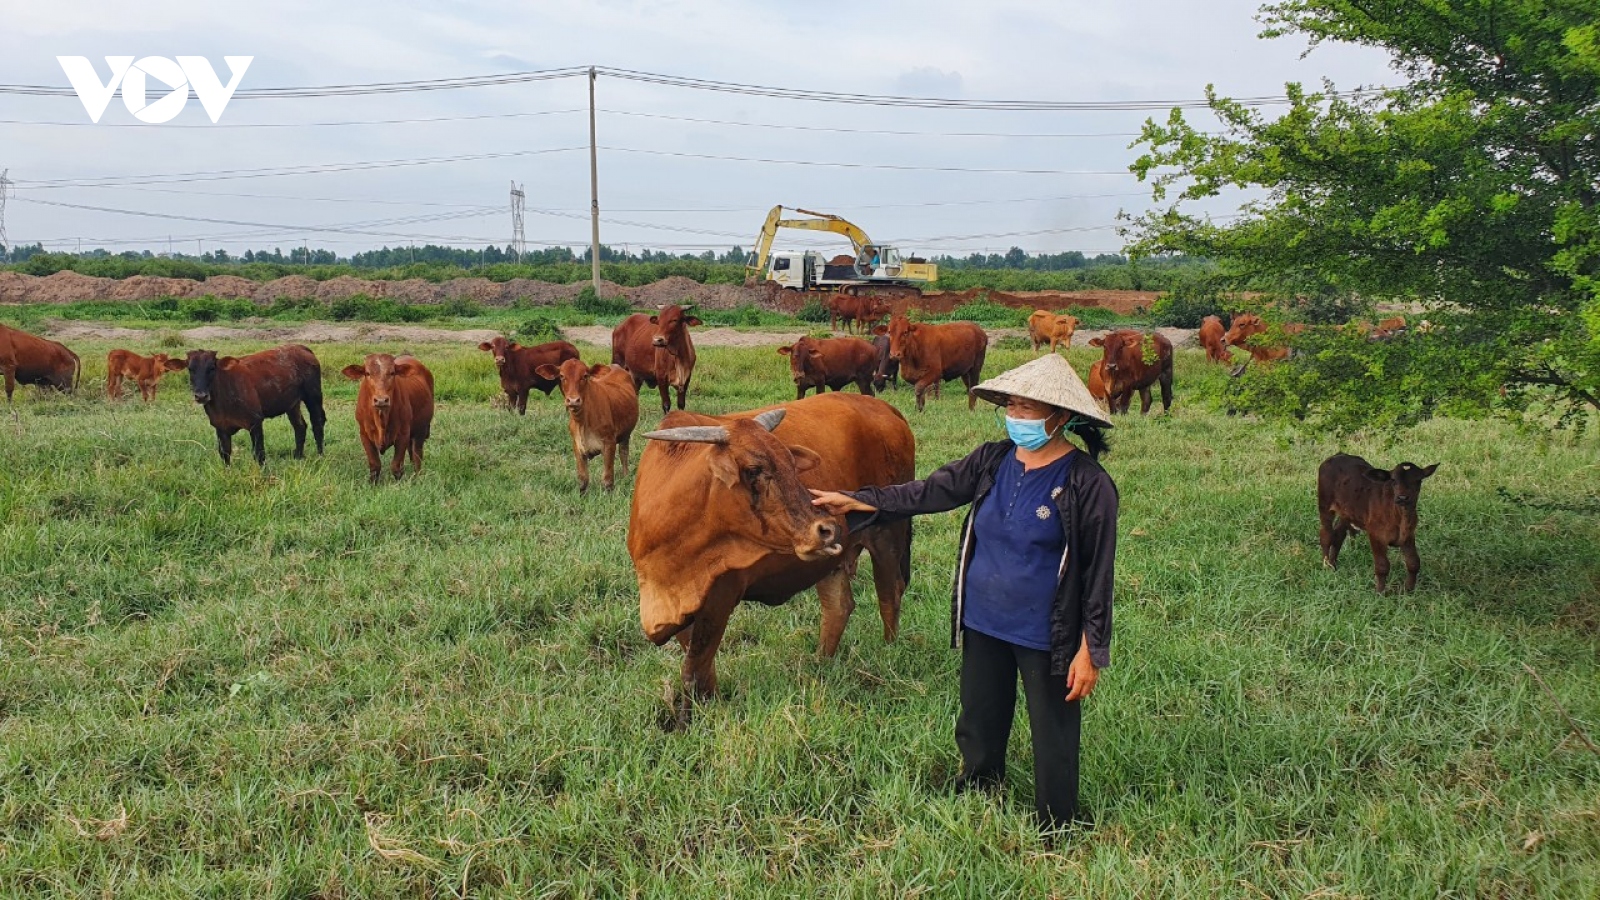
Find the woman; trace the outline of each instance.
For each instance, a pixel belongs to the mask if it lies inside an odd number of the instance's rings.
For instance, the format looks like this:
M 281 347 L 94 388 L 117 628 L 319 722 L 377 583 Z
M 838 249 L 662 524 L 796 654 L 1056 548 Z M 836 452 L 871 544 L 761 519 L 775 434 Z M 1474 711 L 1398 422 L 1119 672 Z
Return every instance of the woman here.
M 987 443 L 917 482 L 845 493 L 814 491 L 814 504 L 833 514 L 846 515 L 852 529 L 971 504 L 962 532 L 952 611 L 953 646 L 961 648 L 961 706 L 955 737 L 964 762 L 958 786 L 990 785 L 1002 780 L 1020 673 L 1025 693 L 1034 753 L 1036 815 L 1045 828 L 1063 827 L 1076 817 L 1079 780 L 1080 701 L 1092 693 L 1100 670 L 1109 664 L 1118 496 L 1113 482 L 1096 460 L 1107 448 L 1102 431 L 1112 425 L 1068 362 L 1052 353 L 976 386 L 972 393 L 1004 408 L 1008 440 Z M 1082 451 L 1066 439 L 1075 433 L 1085 445 Z

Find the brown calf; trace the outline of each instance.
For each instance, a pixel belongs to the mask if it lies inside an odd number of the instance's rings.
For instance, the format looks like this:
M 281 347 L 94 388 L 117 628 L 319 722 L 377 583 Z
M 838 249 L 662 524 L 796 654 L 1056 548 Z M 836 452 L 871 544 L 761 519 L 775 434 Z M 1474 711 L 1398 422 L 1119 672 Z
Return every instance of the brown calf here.
M 1067 315 L 1059 315 L 1043 310 L 1037 310 L 1030 315 L 1028 322 L 1028 331 L 1033 350 L 1037 352 L 1042 345 L 1048 342 L 1051 352 L 1055 352 L 1059 346 L 1070 347 L 1072 338 L 1080 321 L 1075 317 Z
M 868 296 L 858 296 L 837 292 L 828 298 L 827 305 L 830 313 L 832 330 L 837 331 L 841 320 L 845 323 L 846 330 L 851 333 L 860 332 L 867 333 L 890 312 L 890 305 L 881 298 Z
M 1198 340 L 1206 352 L 1208 361 L 1223 364 L 1231 363 L 1231 355 L 1228 351 L 1224 328 L 1219 317 L 1211 315 L 1204 318 L 1197 333 Z
M 346 378 L 360 382 L 355 412 L 355 416 L 368 463 L 370 479 L 373 484 L 379 483 L 383 453 L 392 447 L 394 451 L 391 468 L 393 479 L 401 479 L 404 460 L 409 451 L 414 476 L 422 471 L 424 443 L 430 437 L 434 406 L 434 384 L 432 374 L 421 362 L 410 356 L 394 357 L 388 354 L 368 354 L 363 365 L 346 366 L 341 372 Z
M 1335 569 L 1340 550 L 1351 529 L 1366 531 L 1373 554 L 1376 588 L 1379 593 L 1386 592 L 1390 565 L 1387 549 L 1393 547 L 1401 549 L 1407 573 L 1403 590 L 1409 592 L 1414 588 L 1421 563 L 1415 545 L 1418 499 L 1423 480 L 1435 473 L 1438 463 L 1423 468 L 1406 461 L 1388 471 L 1374 468 L 1361 457 L 1341 453 L 1328 458 L 1319 468 L 1317 489 L 1320 530 L 1319 536 L 1324 565 Z
M 1284 360 L 1291 355 L 1292 349 L 1288 344 L 1274 341 L 1251 341 L 1250 338 L 1266 333 L 1269 327 L 1258 315 L 1245 313 L 1234 316 L 1225 337 L 1228 346 L 1239 346 L 1246 350 L 1254 361 L 1262 363 Z M 1305 332 L 1306 326 L 1300 323 L 1286 323 L 1279 329 L 1285 338 Z
M 598 455 L 604 455 L 603 489 L 610 492 L 614 486 L 614 464 L 620 447 L 622 472 L 627 473 L 630 440 L 639 416 L 639 405 L 632 375 L 622 366 L 598 364 L 586 367 L 580 359 L 568 359 L 558 368 L 547 365 L 540 368 L 541 377 L 558 379 L 569 415 L 569 426 L 581 494 L 589 487 L 589 460 Z
M 1148 414 L 1152 404 L 1151 385 L 1160 384 L 1164 412 L 1169 411 L 1172 402 L 1173 350 L 1170 340 L 1159 334 L 1147 334 L 1134 330 L 1117 330 L 1089 341 L 1089 346 L 1102 347 L 1102 374 L 1110 413 L 1128 413 L 1134 391 L 1141 395 L 1141 414 Z
M 11 402 L 16 384 L 48 386 L 64 393 L 74 391 L 81 375 L 81 362 L 77 355 L 60 343 L 32 335 L 0 324 L 0 374 L 3 374 L 6 399 Z
M 677 409 L 683 409 L 697 356 L 688 328 L 700 325 L 702 321 L 686 312 L 690 307 L 668 305 L 661 308 L 657 315 L 634 314 L 623 321 L 614 329 L 612 337 L 612 364 L 623 366 L 631 373 L 637 392 L 645 386 L 659 387 L 663 414 L 671 408 L 669 390 L 676 389 Z
M 922 411 L 926 394 L 931 390 L 937 400 L 942 381 L 961 379 L 967 389 L 969 410 L 975 407 L 976 397 L 970 390 L 979 383 L 987 349 L 987 333 L 973 322 L 958 322 L 942 325 L 912 323 L 905 315 L 896 313 L 888 326 L 880 326 L 874 330 L 876 334 L 887 334 L 890 340 L 890 358 L 900 363 L 906 380 L 915 385 L 917 409 Z
M 565 341 L 554 341 L 526 348 L 504 337 L 496 337 L 491 341 L 480 343 L 479 349 L 491 353 L 500 376 L 502 388 L 508 398 L 509 408 L 525 416 L 528 397 L 532 389 L 540 390 L 547 396 L 558 385 L 556 381 L 540 378 L 537 374 L 538 367 L 548 364 L 558 366 L 567 359 L 577 359 L 579 354 L 575 346 Z
M 854 337 L 821 339 L 806 336 L 801 338 L 791 347 L 779 347 L 776 352 L 789 358 L 792 377 L 797 389 L 797 399 L 802 399 L 810 388 L 820 394 L 830 388 L 837 392 L 853 382 L 865 396 L 873 396 L 873 380 L 879 359 L 878 347 L 871 343 Z
M 124 378 L 132 379 L 138 387 L 143 401 L 154 401 L 159 380 L 168 371 L 166 367 L 168 356 L 162 352 L 146 357 L 124 349 L 115 349 L 109 352 L 107 359 L 107 395 L 110 400 L 120 399 L 122 392 L 122 382 Z

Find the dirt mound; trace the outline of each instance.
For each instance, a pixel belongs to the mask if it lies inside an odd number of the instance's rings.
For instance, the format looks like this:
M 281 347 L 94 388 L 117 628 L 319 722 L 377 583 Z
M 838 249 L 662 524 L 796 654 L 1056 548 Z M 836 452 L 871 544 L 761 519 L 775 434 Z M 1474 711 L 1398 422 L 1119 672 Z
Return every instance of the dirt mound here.
M 268 304 L 280 298 L 298 300 L 317 297 L 318 282 L 306 276 L 288 276 L 263 283 L 257 288 L 254 298 L 258 304 Z
M 106 286 L 104 294 L 100 299 L 119 301 L 146 301 L 164 297 L 190 298 L 200 296 L 206 292 L 203 283 L 193 280 L 140 275 L 116 281 Z
M 624 295 L 636 305 L 651 308 L 688 301 L 706 305 L 706 286 L 683 276 L 670 276 L 654 283 L 625 290 Z
M 376 298 L 387 297 L 389 282 L 360 279 L 350 276 L 339 276 L 317 284 L 314 294 L 319 301 L 328 302 L 360 295 Z
M 1024 291 L 1012 293 L 982 288 L 970 288 L 959 292 L 927 292 L 917 305 L 929 313 L 946 314 L 958 306 L 981 300 L 1019 309 L 1037 309 L 1062 310 L 1075 306 L 1104 308 L 1122 315 L 1132 314 L 1140 308 L 1148 310 L 1160 293 L 1152 291 L 1100 290 L 1070 291 Z
M 0 271 L 0 303 L 17 303 L 32 302 L 30 294 L 37 279 L 24 274 L 10 271 Z
M 230 275 L 210 276 L 204 283 L 204 293 L 224 299 L 254 299 L 260 284 L 242 277 Z

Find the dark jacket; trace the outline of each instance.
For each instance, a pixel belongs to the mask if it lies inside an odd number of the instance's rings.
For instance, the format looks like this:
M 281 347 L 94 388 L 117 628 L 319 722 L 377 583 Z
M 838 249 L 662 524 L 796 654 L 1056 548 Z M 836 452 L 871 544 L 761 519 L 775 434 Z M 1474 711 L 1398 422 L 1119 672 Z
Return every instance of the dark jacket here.
M 1109 665 L 1118 497 L 1113 480 L 1088 453 L 1074 449 L 1080 455 L 1073 464 L 1065 488 L 1055 500 L 1067 535 L 1067 550 L 1058 569 L 1058 584 L 1050 625 L 1052 674 L 1064 676 L 1080 645 L 1081 635 L 1087 634 L 1090 657 L 1098 669 Z M 973 554 L 972 529 L 976 511 L 993 486 L 999 466 L 1015 446 L 1009 439 L 983 444 L 965 458 L 950 463 L 929 474 L 926 479 L 893 486 L 863 489 L 845 493 L 877 508 L 877 513 L 849 513 L 847 523 L 852 530 L 972 504 L 964 523 L 952 601 L 952 646 L 959 646 L 966 574 Z

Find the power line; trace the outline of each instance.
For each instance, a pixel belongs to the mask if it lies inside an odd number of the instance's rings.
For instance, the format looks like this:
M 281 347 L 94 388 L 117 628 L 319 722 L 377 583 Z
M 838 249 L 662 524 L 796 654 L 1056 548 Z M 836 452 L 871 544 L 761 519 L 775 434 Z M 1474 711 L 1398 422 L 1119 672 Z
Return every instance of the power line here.
M 233 99 L 301 98 L 368 95 L 447 90 L 526 83 L 572 77 L 588 73 L 588 66 L 479 76 L 307 87 L 241 88 L 234 93 Z M 37 85 L 0 85 L 0 94 L 47 96 L 76 96 L 74 88 Z
M 720 120 L 630 111 L 601 109 L 601 114 L 713 125 L 831 133 L 894 136 L 1029 139 L 1075 139 L 1138 137 L 1142 132 L 1021 133 L 1001 132 L 948 132 L 845 128 L 840 127 Z
M 162 127 L 169 129 L 202 129 L 206 130 L 227 129 L 367 126 L 371 125 L 418 124 L 508 119 L 584 112 L 583 108 L 568 109 L 458 116 L 391 119 L 277 123 L 227 123 L 186 125 L 170 123 Z M 147 124 L 137 123 L 39 121 L 0 119 L 0 125 L 149 129 Z
M 600 150 L 693 159 L 823 167 L 907 171 L 957 172 L 979 174 L 1060 175 L 1095 176 L 1128 176 L 1133 174 L 1127 170 L 1095 171 L 1091 170 L 985 168 L 938 166 L 919 166 L 892 164 L 851 163 L 845 162 L 741 157 L 601 145 Z
M 412 224 L 463 218 L 471 218 L 497 214 L 499 210 L 449 212 L 352 223 L 348 226 L 267 223 L 124 209 L 37 199 L 25 196 L 16 198 L 23 202 L 55 207 L 167 220 L 197 222 L 299 232 L 311 231 L 392 236 L 398 233 L 363 229 L 369 227 Z

